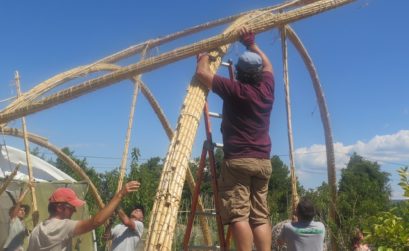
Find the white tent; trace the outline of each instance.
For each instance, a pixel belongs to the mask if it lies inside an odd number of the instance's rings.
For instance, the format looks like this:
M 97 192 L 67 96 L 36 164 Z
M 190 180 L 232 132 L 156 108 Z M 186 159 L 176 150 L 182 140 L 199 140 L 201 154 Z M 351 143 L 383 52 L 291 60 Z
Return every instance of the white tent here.
M 0 251 L 3 251 L 3 244 L 8 234 L 9 217 L 8 214 L 9 209 L 13 204 L 13 200 L 17 200 L 23 187 L 27 186 L 28 176 L 28 170 L 25 152 L 9 146 L 0 145 L 0 185 L 4 182 L 4 178 L 10 174 L 15 169 L 16 165 L 21 164 L 18 173 L 13 180 L 4 193 L 0 195 Z M 88 189 L 88 184 L 84 182 L 76 182 L 73 178 L 47 162 L 35 156 L 30 155 L 30 162 L 33 169 L 33 174 L 35 181 L 37 203 L 41 221 L 48 217 L 47 207 L 49 197 L 54 190 L 59 187 L 69 187 L 76 191 L 77 195 L 81 198 L 84 198 Z M 93 240 L 94 239 L 91 233 L 81 236 L 73 241 L 73 246 L 75 250 L 96 250 Z M 87 206 L 79 208 L 73 216 L 73 219 L 83 219 L 89 217 Z M 32 229 L 31 211 L 29 215 L 25 221 L 28 228 Z M 27 195 L 23 203 L 31 206 L 31 196 Z
M 15 178 L 17 180 L 28 181 L 28 171 L 26 157 L 26 153 L 18 149 L 8 146 L 0 145 L 0 170 L 0 178 L 3 178 L 11 173 L 15 168 L 17 164 L 21 165 L 17 174 Z M 76 182 L 73 178 L 68 175 L 45 161 L 35 156 L 30 155 L 30 162 L 33 169 L 33 175 L 36 181 L 60 181 L 64 180 L 72 182 Z

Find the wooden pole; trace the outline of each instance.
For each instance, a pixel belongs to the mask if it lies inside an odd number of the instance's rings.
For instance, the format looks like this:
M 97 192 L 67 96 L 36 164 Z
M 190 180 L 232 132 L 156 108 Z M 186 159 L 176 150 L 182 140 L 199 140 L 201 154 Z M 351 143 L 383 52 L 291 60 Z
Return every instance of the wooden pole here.
M 298 203 L 297 181 L 295 173 L 294 148 L 293 137 L 292 120 L 291 103 L 289 82 L 288 67 L 288 54 L 286 38 L 286 31 L 285 27 L 280 29 L 282 48 L 283 72 L 284 83 L 285 95 L 286 106 L 287 118 L 288 140 L 289 144 L 289 152 L 291 184 L 291 206 L 292 204 L 291 211 L 292 217 L 294 217 L 296 212 L 296 208 Z
M 326 148 L 327 164 L 328 181 L 330 193 L 329 221 L 333 224 L 337 225 L 337 217 L 336 213 L 337 209 L 337 195 L 336 176 L 335 157 L 333 140 L 328 108 L 326 103 L 325 98 L 318 75 L 317 71 L 313 62 L 309 54 L 301 41 L 297 35 L 290 26 L 286 27 L 287 32 L 287 36 L 294 45 L 298 51 L 302 58 L 309 72 L 313 85 L 318 103 L 320 111 L 321 119 L 323 125 L 324 131 Z M 331 235 L 331 251 L 337 251 L 337 244 L 336 239 L 333 233 Z
M 18 171 L 19 167 L 20 169 L 21 164 L 17 164 L 15 168 L 9 176 L 5 177 L 5 180 L 4 178 L 3 182 L 0 187 L 0 195 L 6 190 L 8 186 L 16 175 Z
M 36 226 L 39 220 L 39 213 L 37 204 L 37 200 L 35 190 L 33 172 L 31 162 L 31 157 L 28 138 L 27 137 L 27 131 L 25 117 L 21 117 L 23 133 L 23 137 L 25 146 L 25 151 L 27 164 L 29 180 L 29 185 L 31 193 L 32 199 L 33 212 L 32 213 L 33 226 Z M 17 97 L 21 96 L 20 81 L 20 77 L 18 71 L 16 71 L 15 74 L 16 87 L 17 93 Z

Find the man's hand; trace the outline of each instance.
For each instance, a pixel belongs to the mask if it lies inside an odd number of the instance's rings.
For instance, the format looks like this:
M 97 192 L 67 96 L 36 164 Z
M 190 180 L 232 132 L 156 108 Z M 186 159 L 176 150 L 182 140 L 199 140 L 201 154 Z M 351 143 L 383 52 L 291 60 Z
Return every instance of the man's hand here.
M 140 183 L 137 181 L 131 181 L 127 183 L 126 183 L 124 187 L 122 188 L 121 193 L 124 196 L 131 192 L 134 192 L 138 190 L 140 186 Z
M 239 31 L 240 37 L 241 35 L 240 42 L 247 48 L 255 44 L 255 37 L 254 33 L 249 30 L 248 30 L 246 26 L 243 26 Z
M 196 57 L 198 63 L 203 57 L 209 57 L 209 53 L 205 52 L 201 53 L 199 53 Z

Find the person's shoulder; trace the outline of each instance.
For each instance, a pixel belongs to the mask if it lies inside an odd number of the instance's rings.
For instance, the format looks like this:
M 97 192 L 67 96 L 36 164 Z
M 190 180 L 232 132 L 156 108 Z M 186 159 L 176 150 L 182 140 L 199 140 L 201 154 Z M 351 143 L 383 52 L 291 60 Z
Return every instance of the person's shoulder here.
M 73 227 L 79 222 L 76 220 L 68 219 L 64 219 L 50 218 L 52 219 L 48 219 L 42 222 L 41 225 L 44 227 L 63 228 L 68 227 Z
M 294 223 L 294 222 L 289 221 L 287 222 L 286 222 L 283 224 L 283 228 L 292 228 Z
M 134 224 L 135 224 L 135 228 L 142 229 L 144 228 L 144 226 L 143 222 L 142 222 L 138 220 L 133 220 Z
M 213 84 L 218 83 L 228 83 L 232 82 L 231 79 L 220 75 L 218 75 L 217 74 L 213 76 Z
M 322 222 L 318 221 L 312 221 L 311 224 L 312 226 L 321 228 L 325 229 L 325 226 Z
M 261 73 L 264 79 L 265 78 L 273 79 L 274 77 L 273 73 L 270 71 L 262 71 L 262 73 Z

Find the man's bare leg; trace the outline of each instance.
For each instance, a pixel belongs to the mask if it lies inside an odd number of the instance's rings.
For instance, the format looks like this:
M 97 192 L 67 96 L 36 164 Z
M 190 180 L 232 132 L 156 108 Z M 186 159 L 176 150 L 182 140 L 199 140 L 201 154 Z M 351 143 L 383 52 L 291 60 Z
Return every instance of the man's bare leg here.
M 249 223 L 246 221 L 238 221 L 240 222 L 235 222 L 231 224 L 233 239 L 235 240 L 236 248 L 237 251 L 250 251 L 252 250 L 253 238 L 253 233 Z M 270 237 L 271 239 L 271 234 Z
M 252 227 L 254 238 L 254 242 L 256 247 L 258 251 L 271 251 L 272 234 L 272 230 L 270 225 L 271 224 L 267 223 L 265 224 L 257 225 Z

